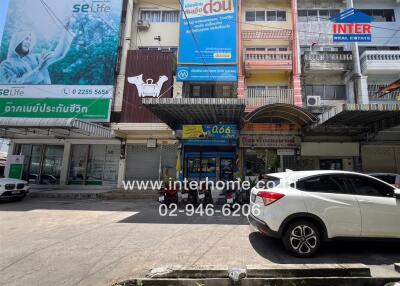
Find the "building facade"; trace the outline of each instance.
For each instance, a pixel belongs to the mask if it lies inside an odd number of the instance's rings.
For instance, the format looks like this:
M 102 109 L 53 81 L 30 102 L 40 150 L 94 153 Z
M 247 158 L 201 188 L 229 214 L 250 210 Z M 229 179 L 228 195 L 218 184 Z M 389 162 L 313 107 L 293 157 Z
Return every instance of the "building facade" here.
M 43 90 L 43 81 L 33 81 L 35 103 L 23 103 L 29 107 L 50 96 L 57 106 L 67 99 L 84 107 L 88 116 L 82 116 L 83 112 L 59 113 L 36 115 L 9 105 L 15 98 L 2 94 L 3 113 L 0 119 L 2 137 L 10 139 L 9 160 L 14 155 L 24 155 L 23 177 L 32 183 L 58 186 L 95 185 L 121 187 L 123 180 L 160 180 L 166 177 L 224 179 L 232 179 L 239 174 L 249 176 L 289 169 L 341 169 L 346 170 L 400 172 L 399 91 L 383 92 L 384 88 L 398 80 L 400 73 L 400 6 L 397 0 L 371 1 L 310 1 L 306 0 L 268 1 L 251 0 L 193 1 L 158 0 L 150 2 L 138 0 L 115 1 L 110 10 L 115 14 L 104 16 L 101 11 L 88 10 L 77 0 L 73 7 L 75 23 L 69 23 L 62 43 L 70 48 L 49 69 L 52 90 Z M 371 41 L 363 42 L 334 41 L 335 16 L 352 8 L 371 18 Z M 83 61 L 90 53 L 99 57 L 91 69 L 104 80 L 95 80 L 90 75 L 77 73 L 74 68 L 83 68 Z M 108 54 L 101 54 L 97 40 L 109 37 L 119 39 Z M 1 46 L 0 61 L 6 61 L 13 35 L 4 34 Z M 18 83 L 26 90 L 24 81 L 11 81 L 0 76 L 0 86 L 15 93 L 11 85 Z M 52 2 L 51 7 L 56 13 L 71 13 L 68 9 Z M 97 20 L 85 30 L 80 24 L 90 18 Z M 71 95 L 73 89 L 92 94 Z M 81 59 L 77 58 L 72 51 L 82 51 Z M 103 73 L 112 70 L 112 78 Z M 99 108 L 90 115 L 93 105 Z M 59 22 L 60 32 L 66 29 Z M 103 118 L 98 118 L 101 107 Z

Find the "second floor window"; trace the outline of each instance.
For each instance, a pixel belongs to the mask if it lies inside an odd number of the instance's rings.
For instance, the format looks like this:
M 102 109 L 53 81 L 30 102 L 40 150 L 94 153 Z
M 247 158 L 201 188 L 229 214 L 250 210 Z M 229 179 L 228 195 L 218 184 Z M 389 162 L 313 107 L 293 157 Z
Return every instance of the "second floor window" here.
M 286 20 L 286 11 L 281 11 L 261 10 L 258 10 L 254 11 L 246 11 L 245 14 L 245 21 L 248 22 L 273 22 L 271 21 L 285 22 Z
M 306 96 L 312 95 L 321 96 L 321 99 L 326 100 L 345 100 L 346 98 L 346 90 L 345 85 L 306 85 L 305 88 L 305 92 Z
M 179 22 L 179 10 L 141 10 L 140 13 L 140 19 L 143 20 L 154 23 L 175 23 Z

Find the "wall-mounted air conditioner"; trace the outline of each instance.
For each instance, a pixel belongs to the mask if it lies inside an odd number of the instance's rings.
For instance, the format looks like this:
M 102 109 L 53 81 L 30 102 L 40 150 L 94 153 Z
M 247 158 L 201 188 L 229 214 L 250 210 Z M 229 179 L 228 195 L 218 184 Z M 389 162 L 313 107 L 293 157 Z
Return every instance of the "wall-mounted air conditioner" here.
M 312 96 L 307 96 L 307 106 L 310 107 L 320 106 L 321 104 L 321 96 L 311 95 Z
M 150 27 L 150 23 L 148 21 L 139 19 L 136 24 L 138 29 L 141 30 L 148 30 Z

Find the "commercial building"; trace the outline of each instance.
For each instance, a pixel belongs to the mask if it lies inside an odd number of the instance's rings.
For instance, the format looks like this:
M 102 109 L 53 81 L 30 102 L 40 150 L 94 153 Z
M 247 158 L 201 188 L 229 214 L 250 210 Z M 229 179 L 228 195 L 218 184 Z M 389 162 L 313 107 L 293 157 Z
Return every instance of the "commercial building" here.
M 43 16 L 42 29 L 47 21 L 55 21 L 53 29 L 32 52 L 48 49 L 61 33 L 58 47 L 66 49 L 60 58 L 48 67 L 50 78 L 32 78 L 30 82 L 10 80 L 0 76 L 0 86 L 10 93 L 0 98 L 0 127 L 3 137 L 11 139 L 9 161 L 13 155 L 24 155 L 23 177 L 37 184 L 122 186 L 122 180 L 158 180 L 167 176 L 192 178 L 231 179 L 238 173 L 246 177 L 288 169 L 333 169 L 400 172 L 400 117 L 399 90 L 382 94 L 382 89 L 398 79 L 400 72 L 400 7 L 397 0 L 369 1 L 250 0 L 194 1 L 155 0 L 112 0 L 110 15 L 93 14 L 89 18 L 81 0 L 75 0 L 73 19 L 66 25 L 48 15 L 51 10 L 57 15 L 70 14 L 70 4 L 49 0 L 50 11 L 40 7 L 30 7 Z M 364 36 L 372 41 L 337 41 L 334 26 L 343 23 L 369 25 L 371 30 Z M 10 28 L 15 22 L 7 20 L 0 52 L 0 64 L 6 61 L 12 38 Z M 18 1 L 10 1 L 8 20 L 19 8 Z M 89 19 L 93 22 L 88 25 L 82 24 Z M 29 34 L 32 41 L 38 36 Z

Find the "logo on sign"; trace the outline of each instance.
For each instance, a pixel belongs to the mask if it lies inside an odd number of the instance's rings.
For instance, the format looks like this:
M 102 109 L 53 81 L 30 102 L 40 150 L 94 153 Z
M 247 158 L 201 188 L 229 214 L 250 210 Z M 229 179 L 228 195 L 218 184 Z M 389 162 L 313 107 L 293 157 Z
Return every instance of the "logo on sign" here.
M 330 18 L 331 21 L 334 22 L 333 27 L 333 42 L 372 42 L 372 36 L 371 27 L 372 17 L 362 12 L 352 8 L 342 12 L 337 15 Z
M 184 10 L 186 14 L 187 18 L 194 18 L 204 16 L 208 16 L 221 14 L 232 13 L 234 12 L 234 6 L 232 0 L 185 0 L 184 6 Z M 185 16 L 182 12 L 183 16 L 185 19 Z
M 178 78 L 182 80 L 187 79 L 189 75 L 189 74 L 188 70 L 179 70 L 178 73 Z
M 153 79 L 147 79 L 145 83 L 143 80 L 143 74 L 140 75 L 132 77 L 128 77 L 128 82 L 131 84 L 135 85 L 138 91 L 139 98 L 140 97 L 159 97 L 160 95 L 161 89 L 163 85 L 168 79 L 168 77 L 164 75 L 160 76 L 158 82 L 154 83 Z

